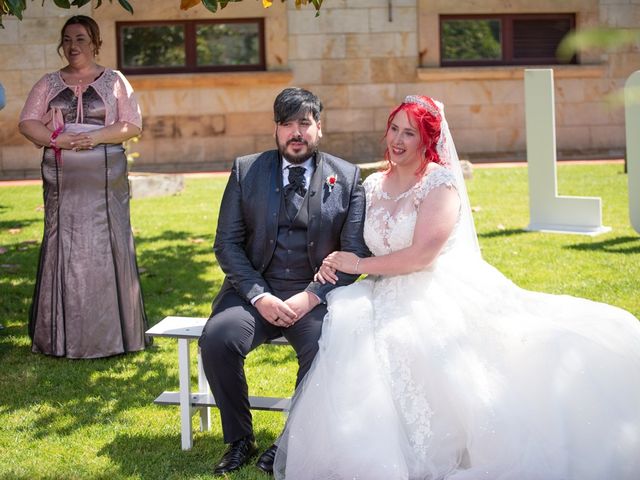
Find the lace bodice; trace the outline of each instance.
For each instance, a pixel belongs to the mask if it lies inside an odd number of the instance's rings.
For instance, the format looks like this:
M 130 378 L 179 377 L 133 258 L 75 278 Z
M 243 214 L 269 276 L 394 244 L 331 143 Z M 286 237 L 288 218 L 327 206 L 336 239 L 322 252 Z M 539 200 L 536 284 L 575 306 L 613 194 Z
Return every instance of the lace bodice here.
M 371 252 L 377 256 L 386 254 L 411 246 L 418 211 L 427 195 L 433 189 L 442 185 L 455 188 L 455 175 L 445 167 L 438 167 L 426 175 L 410 189 L 394 198 L 383 190 L 382 185 L 384 174 L 380 172 L 372 174 L 365 180 L 364 184 L 366 195 L 366 217 L 364 229 L 364 239 Z M 455 236 L 454 231 L 443 251 L 452 245 Z

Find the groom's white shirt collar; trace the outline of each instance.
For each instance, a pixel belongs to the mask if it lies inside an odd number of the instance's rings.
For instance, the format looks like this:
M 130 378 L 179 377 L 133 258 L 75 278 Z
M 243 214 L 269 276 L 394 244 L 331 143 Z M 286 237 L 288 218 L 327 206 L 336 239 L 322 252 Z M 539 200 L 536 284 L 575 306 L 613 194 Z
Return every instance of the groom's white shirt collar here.
M 300 164 L 293 164 L 284 157 L 282 157 L 282 171 L 283 187 L 289 184 L 288 177 L 288 170 L 289 166 L 300 166 L 305 167 L 305 177 L 307 189 L 311 182 L 311 179 L 313 175 L 315 167 L 314 162 L 314 156 L 312 156 Z

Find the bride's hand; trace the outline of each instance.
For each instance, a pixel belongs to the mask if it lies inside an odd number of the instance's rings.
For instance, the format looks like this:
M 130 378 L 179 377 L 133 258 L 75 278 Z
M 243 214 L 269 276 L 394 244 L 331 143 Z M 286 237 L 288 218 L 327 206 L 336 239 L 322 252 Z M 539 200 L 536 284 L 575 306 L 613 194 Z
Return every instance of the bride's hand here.
M 324 264 L 322 264 L 317 272 L 314 276 L 314 281 L 324 284 L 328 282 L 332 284 L 336 283 L 338 279 L 335 269 L 328 266 Z
M 358 267 L 361 259 L 356 254 L 349 252 L 338 251 L 330 253 L 324 260 L 323 265 L 348 274 L 359 274 Z

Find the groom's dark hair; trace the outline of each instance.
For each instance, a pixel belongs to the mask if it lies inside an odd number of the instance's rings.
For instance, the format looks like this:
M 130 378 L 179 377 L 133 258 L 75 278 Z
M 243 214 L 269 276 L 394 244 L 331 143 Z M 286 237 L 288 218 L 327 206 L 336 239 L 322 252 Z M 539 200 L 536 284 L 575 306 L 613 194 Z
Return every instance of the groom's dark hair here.
M 316 95 L 309 91 L 298 87 L 291 87 L 283 90 L 276 98 L 274 102 L 274 122 L 279 123 L 306 117 L 309 112 L 317 123 L 320 119 L 320 114 L 323 108 L 321 101 Z

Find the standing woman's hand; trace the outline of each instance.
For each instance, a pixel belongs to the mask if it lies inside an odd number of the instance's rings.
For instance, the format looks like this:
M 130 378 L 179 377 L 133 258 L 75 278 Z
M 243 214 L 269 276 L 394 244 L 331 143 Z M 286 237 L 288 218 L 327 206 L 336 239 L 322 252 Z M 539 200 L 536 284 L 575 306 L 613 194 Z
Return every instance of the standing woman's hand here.
M 98 134 L 94 131 L 89 131 L 75 134 L 71 134 L 70 142 L 71 146 L 74 150 L 88 150 L 93 148 L 99 144 Z
M 71 150 L 75 149 L 74 140 L 77 134 L 66 132 L 61 132 L 57 137 L 55 141 L 56 143 L 56 147 L 62 149 L 67 150 Z

